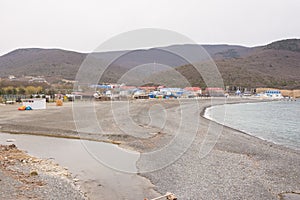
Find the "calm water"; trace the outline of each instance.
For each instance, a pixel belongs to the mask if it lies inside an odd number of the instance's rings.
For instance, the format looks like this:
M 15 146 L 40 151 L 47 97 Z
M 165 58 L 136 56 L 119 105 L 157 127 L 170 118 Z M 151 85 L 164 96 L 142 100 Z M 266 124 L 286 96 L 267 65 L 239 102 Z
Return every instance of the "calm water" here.
M 137 172 L 136 163 L 139 158 L 139 153 L 135 152 L 131 152 L 131 154 L 126 153 L 127 150 L 122 149 L 116 145 L 105 143 L 81 140 L 68 139 L 27 135 L 18 135 L 2 133 L 0 131 L 0 144 L 12 144 L 11 142 L 7 143 L 7 139 L 14 139 L 14 143 L 19 149 L 26 150 L 29 154 L 39 158 L 47 159 L 52 158 L 57 163 L 64 167 L 67 167 L 72 174 L 80 180 L 81 187 L 88 195 L 92 199 L 104 199 L 109 196 L 113 199 L 133 199 L 137 197 L 140 199 L 144 199 L 144 188 L 140 186 L 145 184 L 145 180 L 142 178 L 130 173 L 122 173 L 113 169 L 117 166 L 119 170 L 130 172 Z M 133 190 L 127 189 L 129 188 L 136 188 Z M 104 186 L 99 188 L 99 184 Z
M 245 132 L 255 136 L 275 143 L 284 145 L 288 147 L 296 149 L 300 149 L 300 101 L 299 99 L 296 101 L 282 101 L 258 103 L 235 104 L 231 104 L 219 106 L 215 106 L 207 109 L 205 115 L 208 118 L 223 124 L 231 127 Z M 226 111 L 225 119 L 219 116 L 224 116 L 224 107 Z

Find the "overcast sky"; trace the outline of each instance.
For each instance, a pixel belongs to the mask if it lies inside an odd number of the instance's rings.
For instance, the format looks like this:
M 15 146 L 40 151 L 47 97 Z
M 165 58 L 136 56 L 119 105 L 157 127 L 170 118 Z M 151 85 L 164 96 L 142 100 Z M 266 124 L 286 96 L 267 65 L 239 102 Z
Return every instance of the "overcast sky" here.
M 171 0 L 101 0 L 0 0 L 0 55 L 18 48 L 36 47 L 47 48 L 59 48 L 84 52 L 89 52 L 111 37 L 126 31 L 142 28 L 159 28 L 172 30 L 185 35 L 200 44 L 236 44 L 248 46 L 254 46 L 285 38 L 300 38 L 300 0 L 294 0 Z

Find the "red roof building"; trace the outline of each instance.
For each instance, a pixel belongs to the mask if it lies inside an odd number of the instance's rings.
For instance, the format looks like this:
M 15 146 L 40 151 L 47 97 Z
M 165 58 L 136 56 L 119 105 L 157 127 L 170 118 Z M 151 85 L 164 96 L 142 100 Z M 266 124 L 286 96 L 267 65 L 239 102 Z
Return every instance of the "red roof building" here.
M 225 91 L 224 90 L 223 88 L 206 88 L 205 90 L 205 94 L 212 96 L 224 96 Z
M 184 90 L 189 91 L 196 92 L 201 91 L 201 88 L 199 87 L 188 87 L 184 88 Z
M 153 91 L 157 89 L 157 87 L 153 86 L 142 86 L 137 88 L 139 88 L 139 89 L 147 91 Z
M 133 86 L 129 86 L 123 85 L 125 86 L 120 86 L 120 89 L 127 90 L 135 89 L 138 87 Z

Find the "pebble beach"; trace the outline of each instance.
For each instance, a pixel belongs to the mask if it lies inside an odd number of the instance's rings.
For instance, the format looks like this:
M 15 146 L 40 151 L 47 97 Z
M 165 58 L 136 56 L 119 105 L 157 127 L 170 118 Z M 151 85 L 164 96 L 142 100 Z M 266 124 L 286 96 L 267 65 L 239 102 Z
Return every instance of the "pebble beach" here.
M 172 192 L 179 199 L 287 199 L 292 196 L 298 198 L 297 194 L 300 190 L 300 152 L 256 138 L 252 136 L 228 127 L 222 127 L 222 133 L 218 136 L 217 141 L 207 136 L 209 127 L 213 124 L 215 127 L 222 126 L 205 118 L 200 117 L 198 132 L 190 146 L 178 159 L 162 168 L 157 170 L 135 174 L 145 180 L 140 182 L 140 187 L 143 188 L 145 198 L 153 198 L 158 195 Z M 110 111 L 110 102 L 98 102 L 95 107 L 98 115 L 104 125 L 105 137 L 94 134 L 82 133 L 78 135 L 73 119 L 71 103 L 66 103 L 62 106 L 48 105 L 46 110 L 18 111 L 16 105 L 1 106 L 0 121 L 0 132 L 18 134 L 42 135 L 46 136 L 109 142 L 117 144 L 121 147 L 137 151 L 142 153 L 151 151 L 172 140 L 177 125 L 172 123 L 172 117 L 176 118 L 178 103 L 172 100 L 159 102 L 168 111 L 170 122 L 166 121 L 166 126 L 162 129 L 153 125 L 159 123 L 154 121 L 152 127 L 148 127 L 143 110 L 147 111 L 158 103 L 154 101 L 141 101 L 131 102 L 131 113 L 136 122 L 147 132 L 151 132 L 151 136 L 144 138 L 137 138 L 133 135 L 121 133 L 117 125 L 113 123 L 113 116 Z M 95 195 L 90 194 L 75 184 L 72 175 L 48 175 L 43 172 L 34 177 L 28 176 L 29 180 L 34 178 L 44 184 L 26 193 L 18 192 L 21 182 L 8 172 L 4 166 L 7 161 L 2 157 L 0 171 L 1 183 L 6 186 L 1 188 L 0 199 L 7 199 L 9 193 L 17 194 L 11 199 L 27 199 L 34 197 L 41 199 L 100 199 Z M 203 112 L 206 107 L 211 106 L 211 100 L 199 99 L 199 110 L 191 113 L 192 117 L 200 116 Z M 204 140 L 215 144 L 207 155 L 201 156 L 200 148 Z M 31 171 L 26 165 L 31 164 L 17 161 L 15 166 L 25 174 Z M 228 99 L 226 103 L 239 103 L 257 101 L 249 99 Z M 144 169 L 143 154 L 137 164 L 137 169 Z M 11 151 L 8 146 L 1 146 L 7 154 Z M 224 101 L 215 101 L 215 104 L 222 104 Z M 108 194 L 104 199 L 112 199 Z M 35 166 L 43 165 L 38 161 Z M 45 191 L 54 190 L 46 195 Z M 189 101 L 183 104 L 189 106 Z M 163 155 L 160 161 L 164 162 Z

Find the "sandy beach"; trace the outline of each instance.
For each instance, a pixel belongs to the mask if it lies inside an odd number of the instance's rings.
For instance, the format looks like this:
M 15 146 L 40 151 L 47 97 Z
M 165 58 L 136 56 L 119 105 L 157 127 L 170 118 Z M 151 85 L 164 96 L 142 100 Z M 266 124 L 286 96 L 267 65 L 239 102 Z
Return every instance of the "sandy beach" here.
M 178 102 L 173 100 L 158 101 L 153 101 L 136 101 L 130 102 L 130 116 L 133 121 L 140 129 L 131 133 L 125 132 L 131 127 L 126 125 L 128 120 L 128 116 L 119 115 L 116 121 L 110 102 L 95 102 L 95 111 L 104 134 L 100 135 L 92 132 L 83 131 L 78 135 L 74 121 L 71 103 L 65 103 L 62 107 L 58 107 L 53 104 L 48 104 L 46 110 L 21 111 L 17 110 L 18 105 L 11 105 L 1 106 L 0 121 L 0 132 L 6 133 L 40 135 L 48 136 L 111 142 L 120 145 L 120 147 L 130 149 L 142 153 L 140 159 L 137 163 L 137 167 L 142 173 L 134 174 L 134 178 L 139 177 L 140 191 L 138 200 L 142 196 L 150 198 L 169 192 L 173 193 L 180 199 L 284 199 L 289 197 L 284 193 L 294 193 L 300 191 L 300 152 L 259 139 L 228 127 L 223 127 L 200 116 L 199 128 L 188 149 L 174 161 L 157 170 L 146 170 L 155 168 L 170 158 L 166 155 L 162 155 L 156 163 L 148 159 L 145 153 L 157 150 L 169 143 L 175 138 L 175 134 L 179 127 L 176 123 L 179 106 L 190 106 L 189 101 Z M 206 99 L 198 100 L 199 109 L 190 112 L 190 117 L 195 118 L 203 114 L 204 108 L 211 105 L 211 101 Z M 98 199 L 97 188 L 90 188 L 89 191 L 85 191 L 82 186 L 82 192 L 87 193 L 87 197 L 91 199 Z M 156 116 L 154 111 L 161 110 L 162 107 L 168 115 L 168 120 L 162 125 L 160 115 Z M 205 156 L 201 156 L 201 146 L 203 142 L 207 144 L 212 143 L 213 147 Z M 250 102 L 258 100 L 239 99 L 227 99 L 227 103 L 237 103 Z M 122 113 L 122 103 L 114 103 L 115 113 Z M 210 137 L 214 130 L 222 130 L 221 134 L 214 137 Z M 189 140 L 190 134 L 183 135 L 182 141 Z M 8 177 L 5 171 L 0 167 L 2 177 Z M 148 113 L 153 111 L 154 118 L 149 119 Z M 184 148 L 184 144 L 177 143 L 178 149 Z M 223 104 L 222 100 L 216 100 L 213 104 Z M 134 190 L 130 186 L 127 190 L 134 194 Z M 112 199 L 107 192 L 104 199 Z M 93 179 L 88 183 L 93 187 Z M 120 193 L 120 199 L 125 199 Z M 217 129 L 210 129 L 211 125 Z M 142 135 L 139 139 L 136 134 Z

